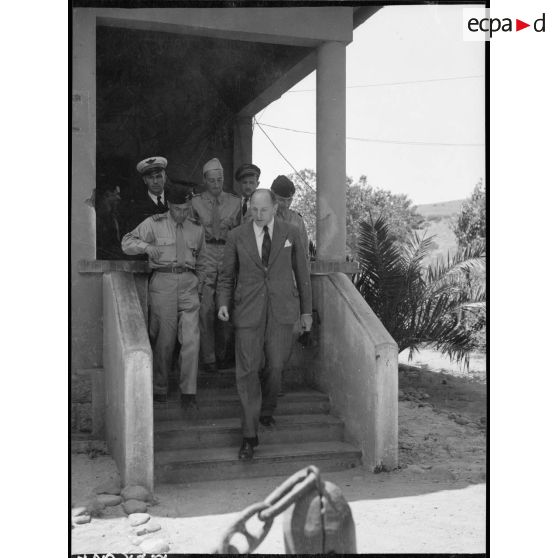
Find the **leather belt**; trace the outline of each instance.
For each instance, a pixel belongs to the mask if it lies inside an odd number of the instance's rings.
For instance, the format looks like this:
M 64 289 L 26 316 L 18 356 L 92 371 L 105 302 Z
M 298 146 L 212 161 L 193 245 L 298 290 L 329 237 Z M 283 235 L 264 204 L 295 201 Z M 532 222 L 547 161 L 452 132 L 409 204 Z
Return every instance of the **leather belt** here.
M 206 241 L 206 243 L 211 244 L 222 244 L 222 245 L 226 244 L 226 240 L 224 239 L 210 239 Z
M 191 268 L 186 266 L 180 266 L 176 265 L 174 266 L 170 266 L 157 268 L 153 268 L 153 271 L 157 272 L 168 273 L 181 273 L 190 272 L 194 273 L 194 269 Z

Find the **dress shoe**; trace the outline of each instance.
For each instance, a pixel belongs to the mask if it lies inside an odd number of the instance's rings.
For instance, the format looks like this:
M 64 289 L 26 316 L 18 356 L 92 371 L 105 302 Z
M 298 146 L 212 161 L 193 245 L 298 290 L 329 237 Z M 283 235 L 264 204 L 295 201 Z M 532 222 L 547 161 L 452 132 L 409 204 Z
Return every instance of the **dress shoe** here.
M 238 454 L 240 460 L 252 460 L 254 453 L 254 449 L 258 444 L 258 438 L 257 437 L 253 438 L 243 438 L 243 440 Z
M 154 401 L 160 403 L 167 403 L 167 394 L 161 394 L 155 393 L 153 396 Z
M 260 425 L 261 424 L 266 427 L 271 427 L 276 424 L 275 423 L 275 419 L 271 416 L 263 416 L 259 418 Z

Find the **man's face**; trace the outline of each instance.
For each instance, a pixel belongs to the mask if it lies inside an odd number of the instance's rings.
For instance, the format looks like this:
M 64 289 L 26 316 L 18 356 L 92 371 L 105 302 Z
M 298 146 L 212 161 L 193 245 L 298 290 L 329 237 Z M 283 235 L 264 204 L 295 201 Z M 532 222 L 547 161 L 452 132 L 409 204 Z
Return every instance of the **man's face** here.
M 175 204 L 169 203 L 169 211 L 172 218 L 176 223 L 183 223 L 186 219 L 190 212 L 191 205 L 191 201 L 181 204 Z
M 206 172 L 204 176 L 204 182 L 208 193 L 216 197 L 220 195 L 223 189 L 223 172 L 220 170 L 212 170 Z
M 290 209 L 293 199 L 293 197 L 283 197 L 276 194 L 275 194 L 278 206 L 279 213 L 280 212 L 284 212 L 285 210 Z
M 166 174 L 164 170 L 160 170 L 155 172 L 148 175 L 144 175 L 143 178 L 144 183 L 147 185 L 149 192 L 156 196 L 162 195 L 166 178 Z
M 241 178 L 240 182 L 241 186 L 241 192 L 244 197 L 248 197 L 256 190 L 259 185 L 258 178 L 254 175 L 246 175 Z
M 269 194 L 266 192 L 257 192 L 251 197 L 250 211 L 253 219 L 257 226 L 262 227 L 269 224 L 275 215 L 277 210 L 277 205 L 274 205 Z

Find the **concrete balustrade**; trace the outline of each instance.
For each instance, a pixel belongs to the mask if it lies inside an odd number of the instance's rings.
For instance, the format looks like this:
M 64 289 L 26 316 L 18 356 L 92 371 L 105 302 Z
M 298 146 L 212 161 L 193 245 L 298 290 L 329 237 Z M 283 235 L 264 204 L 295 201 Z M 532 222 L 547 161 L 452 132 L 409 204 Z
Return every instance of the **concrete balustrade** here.
M 106 440 L 110 451 L 117 464 L 123 484 L 139 484 L 152 491 L 154 482 L 153 465 L 152 353 L 148 337 L 144 314 L 139 298 L 133 274 L 124 272 L 108 272 L 103 275 L 103 362 L 105 374 L 106 419 L 105 424 Z
M 333 273 L 329 275 L 312 276 L 314 306 L 320 318 L 319 333 L 319 364 L 314 367 L 312 376 L 317 388 L 330 395 L 333 414 L 342 418 L 345 424 L 345 439 L 361 448 L 364 467 L 377 471 L 394 469 L 398 463 L 398 351 L 396 343 L 346 275 L 342 273 Z

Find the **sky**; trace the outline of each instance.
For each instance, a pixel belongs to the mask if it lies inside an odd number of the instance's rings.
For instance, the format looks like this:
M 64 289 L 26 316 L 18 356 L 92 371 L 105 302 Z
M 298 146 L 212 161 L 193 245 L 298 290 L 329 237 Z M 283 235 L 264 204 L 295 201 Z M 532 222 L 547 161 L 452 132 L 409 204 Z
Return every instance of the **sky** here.
M 367 140 L 346 139 L 346 174 L 356 180 L 364 174 L 371 185 L 407 195 L 417 204 L 463 199 L 471 194 L 476 183 L 485 177 L 484 116 L 484 43 L 463 41 L 461 23 L 463 6 L 429 6 L 385 6 L 354 31 L 352 43 L 347 47 L 347 137 Z M 295 169 L 315 168 L 315 119 L 315 71 L 257 115 L 256 120 L 262 124 L 310 132 L 306 134 L 267 127 L 263 128 Z M 294 172 L 256 125 L 253 136 L 253 162 L 262 168 L 261 183 L 265 187 L 279 174 L 290 174 Z

